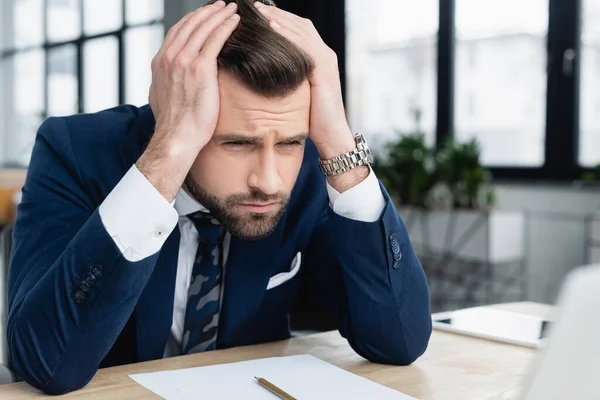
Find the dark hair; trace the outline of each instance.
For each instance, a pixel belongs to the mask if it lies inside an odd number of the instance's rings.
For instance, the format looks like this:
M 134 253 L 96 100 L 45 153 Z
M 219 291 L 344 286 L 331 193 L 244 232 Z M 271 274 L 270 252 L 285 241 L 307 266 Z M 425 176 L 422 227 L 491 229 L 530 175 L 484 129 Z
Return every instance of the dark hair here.
M 310 75 L 314 68 L 313 60 L 304 51 L 272 29 L 269 25 L 267 19 L 253 6 L 253 0 L 225 0 L 226 3 L 236 2 L 241 20 L 236 30 L 226 43 L 218 58 L 218 67 L 230 72 L 250 89 L 267 97 L 283 96 L 297 89 Z M 275 6 L 274 2 L 270 0 L 259 0 L 265 4 Z M 210 0 L 209 4 L 213 3 L 217 0 Z

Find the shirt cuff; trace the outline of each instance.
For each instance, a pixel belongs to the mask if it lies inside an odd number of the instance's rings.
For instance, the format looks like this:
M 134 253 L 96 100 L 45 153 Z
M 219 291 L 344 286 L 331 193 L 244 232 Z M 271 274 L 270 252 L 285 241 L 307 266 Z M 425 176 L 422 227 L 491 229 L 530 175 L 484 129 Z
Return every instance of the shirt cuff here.
M 140 261 L 156 253 L 160 250 L 178 222 L 178 214 L 171 203 L 166 200 L 137 168 L 134 164 L 100 206 L 99 210 L 100 216 L 105 228 L 127 260 L 131 262 Z
M 385 198 L 382 192 L 377 178 L 373 170 L 370 167 L 370 172 L 368 176 L 364 181 L 347 191 L 341 194 L 327 182 L 327 189 L 331 208 L 339 215 L 354 220 L 365 222 L 373 222 L 378 221 L 385 207 Z

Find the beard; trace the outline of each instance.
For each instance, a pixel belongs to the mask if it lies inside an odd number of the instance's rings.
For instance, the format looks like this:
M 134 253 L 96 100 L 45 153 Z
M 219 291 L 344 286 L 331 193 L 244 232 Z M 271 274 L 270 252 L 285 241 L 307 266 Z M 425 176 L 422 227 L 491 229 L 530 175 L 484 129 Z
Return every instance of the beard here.
M 225 229 L 232 235 L 245 240 L 260 240 L 270 235 L 275 229 L 281 218 L 284 214 L 290 199 L 290 195 L 282 192 L 272 195 L 268 195 L 258 190 L 253 190 L 248 194 L 235 194 L 224 197 L 218 197 L 209 193 L 200 185 L 194 181 L 190 174 L 185 179 L 185 187 L 192 197 L 208 209 L 211 215 L 218 220 Z M 278 203 L 280 206 L 278 210 L 266 213 L 243 212 L 238 208 L 242 204 L 247 204 L 250 203 Z

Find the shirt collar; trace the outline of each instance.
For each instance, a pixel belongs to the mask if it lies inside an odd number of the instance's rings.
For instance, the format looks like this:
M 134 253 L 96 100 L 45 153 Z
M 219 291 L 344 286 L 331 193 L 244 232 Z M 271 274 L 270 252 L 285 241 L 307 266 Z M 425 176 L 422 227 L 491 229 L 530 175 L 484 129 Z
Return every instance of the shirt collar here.
M 199 211 L 208 212 L 206 208 L 191 196 L 182 188 L 178 193 L 176 197 L 174 207 L 180 217 L 186 216 L 194 213 Z

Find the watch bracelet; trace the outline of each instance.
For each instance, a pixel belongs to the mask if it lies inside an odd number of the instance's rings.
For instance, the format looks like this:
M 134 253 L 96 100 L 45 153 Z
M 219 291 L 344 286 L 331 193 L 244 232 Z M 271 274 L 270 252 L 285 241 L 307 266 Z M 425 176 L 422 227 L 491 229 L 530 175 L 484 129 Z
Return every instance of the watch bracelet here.
M 357 141 L 357 148 L 328 160 L 320 160 L 320 166 L 323 173 L 327 176 L 336 176 L 342 174 L 358 167 L 371 164 L 373 159 L 370 150 L 365 146 L 364 142 Z

